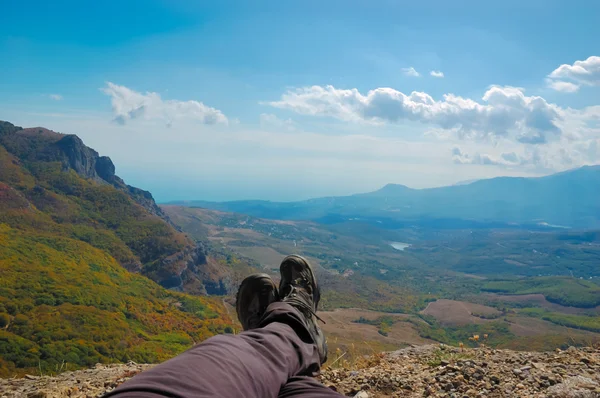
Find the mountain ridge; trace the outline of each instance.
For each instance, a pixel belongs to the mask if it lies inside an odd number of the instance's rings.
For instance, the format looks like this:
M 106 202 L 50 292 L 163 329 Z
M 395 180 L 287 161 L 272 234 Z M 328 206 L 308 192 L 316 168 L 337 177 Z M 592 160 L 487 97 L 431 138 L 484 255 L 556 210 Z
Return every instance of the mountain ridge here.
M 576 228 L 600 228 L 600 166 L 585 166 L 543 177 L 499 177 L 475 181 L 470 184 L 421 189 L 414 189 L 398 184 L 388 184 L 376 191 L 345 196 L 317 198 L 294 202 L 250 201 L 217 202 L 199 201 L 177 201 L 169 203 L 187 206 L 205 207 L 210 209 L 243 213 L 258 217 L 276 219 L 317 220 L 340 218 L 376 218 L 396 221 L 418 222 L 422 220 L 453 220 L 510 225 L 536 226 L 541 224 L 566 226 Z

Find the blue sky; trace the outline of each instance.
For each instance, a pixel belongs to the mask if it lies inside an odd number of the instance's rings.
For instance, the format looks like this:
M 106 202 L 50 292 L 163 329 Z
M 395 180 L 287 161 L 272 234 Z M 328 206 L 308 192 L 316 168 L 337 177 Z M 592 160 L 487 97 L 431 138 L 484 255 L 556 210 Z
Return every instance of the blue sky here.
M 600 164 L 600 24 L 600 3 L 593 1 L 421 1 L 416 4 L 402 1 L 218 1 L 105 1 L 87 5 L 74 1 L 38 2 L 2 2 L 0 21 L 0 118 L 24 126 L 41 126 L 81 136 L 86 143 L 114 160 L 118 173 L 130 183 L 152 191 L 159 200 L 202 198 L 216 200 L 255 198 L 285 200 L 368 191 L 390 182 L 419 187 L 446 185 L 465 180 L 503 175 L 541 175 L 587 164 Z

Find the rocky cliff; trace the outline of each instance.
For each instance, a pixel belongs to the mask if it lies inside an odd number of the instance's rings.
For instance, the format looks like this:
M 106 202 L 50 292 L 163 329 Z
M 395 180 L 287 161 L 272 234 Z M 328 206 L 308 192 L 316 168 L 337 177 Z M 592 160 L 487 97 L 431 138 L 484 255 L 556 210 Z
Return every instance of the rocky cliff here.
M 156 227 L 149 228 L 149 233 L 154 235 L 149 243 L 139 242 L 126 242 L 139 258 L 117 258 L 128 270 L 143 273 L 165 287 L 195 294 L 228 294 L 232 283 L 232 276 L 228 270 L 217 265 L 208 258 L 205 248 L 184 235 L 172 222 L 156 203 L 150 192 L 128 185 L 117 175 L 115 166 L 109 157 L 100 155 L 93 149 L 86 146 L 78 136 L 61 134 L 41 127 L 22 128 L 0 120 L 0 149 L 4 147 L 12 159 L 12 167 L 23 169 L 20 175 L 32 174 L 41 181 L 32 190 L 12 190 L 17 199 L 9 201 L 13 204 L 24 202 L 28 205 L 37 203 L 34 198 L 44 197 L 44 205 L 48 205 L 49 197 L 55 194 L 63 194 L 70 198 L 74 198 L 82 194 L 80 188 L 74 186 L 71 180 L 63 178 L 58 182 L 54 181 L 50 184 L 44 184 L 48 178 L 56 176 L 40 173 L 39 169 L 46 169 L 55 164 L 60 164 L 60 172 L 67 174 L 72 170 L 80 177 L 95 184 L 112 187 L 124 194 L 142 208 L 141 212 L 134 209 L 127 210 L 128 215 L 135 213 L 136 220 L 144 224 L 143 219 L 157 218 L 169 226 L 156 233 Z M 100 217 L 94 223 L 103 222 L 105 218 L 102 213 L 114 212 L 111 207 L 126 207 L 130 205 L 118 200 L 114 203 L 105 203 L 93 209 Z M 7 196 L 10 189 L 23 183 L 17 178 L 4 182 L 0 171 L 0 183 L 5 182 L 9 186 L 2 189 Z M 49 205 L 47 213 L 57 221 L 61 210 Z M 116 225 L 118 221 L 105 223 L 108 228 L 114 229 L 118 232 L 123 229 Z M 69 213 L 69 222 L 81 223 L 81 219 L 73 220 L 76 216 Z M 53 198 L 52 200 L 64 207 L 66 200 Z M 91 206 L 83 205 L 83 211 L 88 211 Z M 124 231 L 121 235 L 132 235 Z M 38 206 L 43 200 L 37 200 Z M 172 250 L 171 246 L 179 249 Z
M 446 346 L 429 345 L 408 348 L 393 352 L 365 358 L 350 369 L 326 368 L 320 378 L 324 384 L 346 396 L 362 398 L 406 397 L 516 397 L 589 398 L 600 397 L 600 350 L 592 348 L 577 349 L 572 347 L 565 351 L 541 353 L 497 350 L 484 347 L 476 349 L 460 349 Z M 140 365 L 131 363 L 120 365 L 97 365 L 93 369 L 63 373 L 57 376 L 45 376 L 29 375 L 22 379 L 0 379 L 0 391 L 5 398 L 25 397 L 36 398 L 81 397 L 98 397 L 153 365 Z

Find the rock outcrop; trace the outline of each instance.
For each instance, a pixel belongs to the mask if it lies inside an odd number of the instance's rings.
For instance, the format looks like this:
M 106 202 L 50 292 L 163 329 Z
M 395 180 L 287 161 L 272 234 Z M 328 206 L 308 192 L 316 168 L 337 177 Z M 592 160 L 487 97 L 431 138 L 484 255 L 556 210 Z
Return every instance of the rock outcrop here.
M 56 156 L 61 162 L 63 166 L 63 171 L 73 170 L 83 177 L 98 180 L 103 180 L 98 174 L 96 167 L 99 156 L 97 152 L 86 146 L 80 138 L 74 135 L 66 135 L 54 144 Z M 100 163 L 106 166 L 106 161 Z M 114 177 L 114 164 L 112 167 Z M 107 160 L 112 164 L 110 159 Z
M 140 205 L 151 214 L 161 217 L 172 225 L 170 221 L 157 205 L 151 193 L 142 189 L 127 185 L 122 179 L 115 174 L 116 170 L 115 166 L 110 158 L 106 156 L 101 156 L 94 150 L 86 146 L 80 138 L 75 135 L 66 135 L 53 145 L 58 149 L 54 155 L 62 162 L 64 171 L 71 169 L 80 175 L 85 178 L 91 179 L 102 184 L 109 184 L 120 190 L 125 192 Z
M 106 156 L 101 156 L 94 149 L 87 147 L 77 135 L 63 134 L 39 127 L 24 129 L 7 122 L 0 121 L 0 144 L 6 147 L 9 152 L 21 159 L 32 161 L 61 162 L 63 171 L 73 170 L 81 176 L 101 184 L 109 184 L 120 190 L 128 193 L 130 197 L 152 214 L 159 216 L 170 222 L 156 204 L 150 192 L 127 185 L 124 181 L 115 174 L 116 169 L 111 159 Z
M 355 369 L 325 369 L 320 377 L 324 384 L 347 396 L 365 398 L 402 397 L 451 397 L 455 398 L 472 397 L 512 397 L 589 398 L 600 397 L 600 350 L 592 348 L 577 349 L 572 347 L 565 351 L 541 353 L 535 352 L 521 352 L 483 348 L 462 350 L 444 345 L 429 345 L 408 348 L 359 360 Z M 35 398 L 84 397 L 98 397 L 151 366 L 130 363 L 119 365 L 98 365 L 92 369 L 65 373 L 52 377 L 27 376 L 21 379 L 0 379 L 0 396 L 8 398 L 25 397 Z

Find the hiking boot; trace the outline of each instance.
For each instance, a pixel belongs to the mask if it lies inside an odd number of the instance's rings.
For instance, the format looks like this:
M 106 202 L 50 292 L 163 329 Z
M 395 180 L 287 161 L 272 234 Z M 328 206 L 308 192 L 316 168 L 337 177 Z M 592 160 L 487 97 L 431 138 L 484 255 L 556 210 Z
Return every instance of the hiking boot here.
M 297 255 L 290 255 L 283 260 L 280 267 L 281 277 L 279 288 L 281 301 L 289 304 L 298 309 L 303 316 L 307 328 L 318 350 L 321 364 L 325 362 L 327 358 L 327 346 L 325 337 L 317 322 L 318 317 L 316 314 L 320 297 L 320 292 L 313 269 L 306 259 Z
M 274 282 L 268 274 L 254 274 L 245 278 L 242 282 L 237 293 L 236 302 L 236 310 L 238 318 L 243 327 L 244 331 L 252 329 L 258 328 L 261 320 L 268 306 L 279 299 L 277 288 Z

